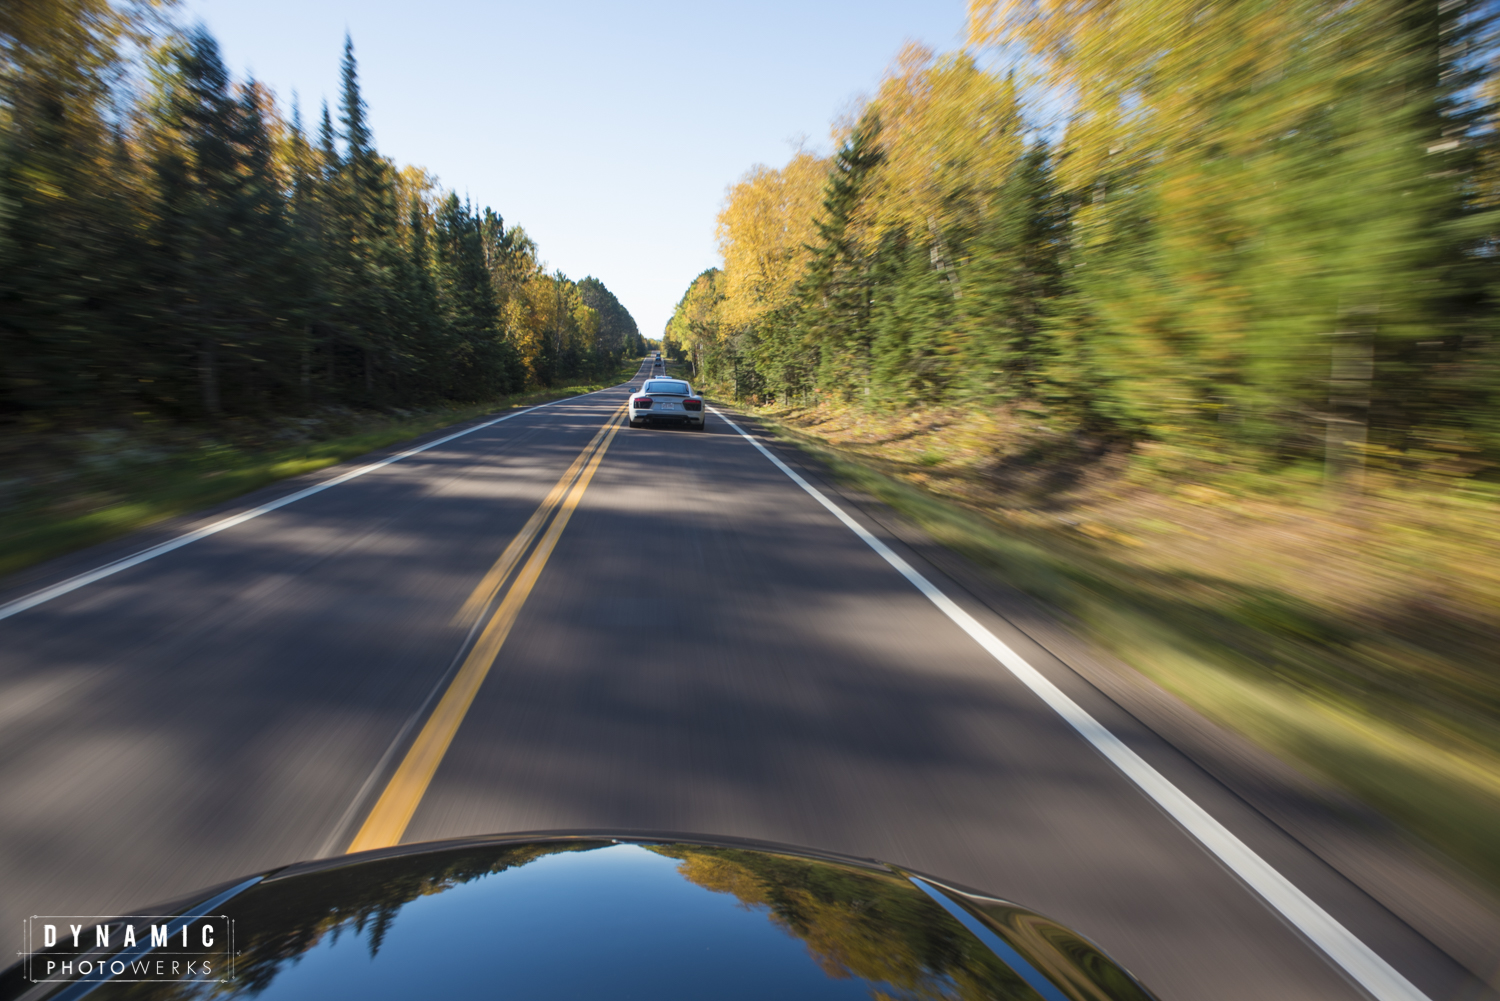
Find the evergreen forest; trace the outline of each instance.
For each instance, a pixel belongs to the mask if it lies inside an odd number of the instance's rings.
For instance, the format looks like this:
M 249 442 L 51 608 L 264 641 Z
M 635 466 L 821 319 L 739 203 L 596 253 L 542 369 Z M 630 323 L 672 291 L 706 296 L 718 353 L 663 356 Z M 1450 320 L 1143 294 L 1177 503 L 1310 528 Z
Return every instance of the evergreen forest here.
M 156 0 L 8 0 L 0 9 L 0 419 L 26 431 L 161 423 L 212 426 L 226 420 L 303 413 L 319 407 L 385 408 L 488 400 L 523 389 L 603 376 L 646 348 L 632 318 L 601 281 L 548 271 L 525 230 L 449 191 L 420 167 L 398 165 L 378 151 L 361 91 L 353 43 L 346 40 L 336 111 L 325 103 L 307 122 L 295 101 L 288 110 L 261 81 L 233 79 L 214 40 L 203 28 L 180 29 Z

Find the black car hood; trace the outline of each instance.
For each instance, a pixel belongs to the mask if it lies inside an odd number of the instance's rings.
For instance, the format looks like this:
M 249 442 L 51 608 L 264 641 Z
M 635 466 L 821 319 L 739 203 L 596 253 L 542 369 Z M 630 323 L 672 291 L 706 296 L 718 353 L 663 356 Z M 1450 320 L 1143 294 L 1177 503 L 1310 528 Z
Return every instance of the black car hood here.
M 0 997 L 176 999 L 257 997 L 265 999 L 514 997 L 528 999 L 829 998 L 1149 1001 L 1150 996 L 1131 976 L 1078 934 L 1013 904 L 877 862 L 732 839 L 591 832 L 473 839 L 417 845 L 289 866 L 145 914 L 221 914 L 232 923 L 233 945 L 217 940 L 210 977 L 166 981 L 110 976 L 37 984 L 22 963 L 0 975 Z M 191 962 L 194 950 L 179 948 L 156 952 Z M 96 962 L 126 954 L 94 954 Z M 150 948 L 125 958 L 150 958 Z

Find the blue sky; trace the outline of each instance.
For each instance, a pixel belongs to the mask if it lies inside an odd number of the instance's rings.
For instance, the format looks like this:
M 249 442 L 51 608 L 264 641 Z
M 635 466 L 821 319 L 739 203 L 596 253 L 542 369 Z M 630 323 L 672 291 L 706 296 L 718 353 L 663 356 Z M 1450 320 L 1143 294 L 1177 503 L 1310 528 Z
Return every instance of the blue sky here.
M 829 122 L 874 88 L 906 39 L 921 41 L 940 51 L 959 47 L 966 9 L 964 0 L 831 2 L 783 0 L 740 5 L 686 2 L 538 4 L 465 0 L 183 0 L 179 20 L 201 20 L 218 39 L 232 71 L 264 80 L 287 106 L 298 91 L 306 121 L 315 122 L 321 100 L 336 104 L 339 60 L 345 30 L 352 35 L 377 144 L 398 162 L 424 165 L 446 184 L 528 229 L 549 265 L 577 279 L 593 273 L 617 294 L 649 337 L 657 337 L 689 280 L 717 262 L 712 226 L 727 187 L 754 163 L 784 164 L 798 140 L 826 152 Z

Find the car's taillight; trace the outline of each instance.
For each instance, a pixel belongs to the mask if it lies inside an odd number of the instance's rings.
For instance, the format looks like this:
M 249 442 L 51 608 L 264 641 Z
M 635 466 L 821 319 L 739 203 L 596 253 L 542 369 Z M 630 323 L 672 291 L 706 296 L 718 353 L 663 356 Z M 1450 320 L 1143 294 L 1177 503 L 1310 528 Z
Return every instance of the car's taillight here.
M 703 405 L 703 401 L 699 399 L 685 399 L 682 404 L 686 410 L 697 411 L 701 411 Z
M 637 408 L 644 408 L 648 409 L 653 405 L 653 400 L 647 397 L 636 398 L 633 405 Z

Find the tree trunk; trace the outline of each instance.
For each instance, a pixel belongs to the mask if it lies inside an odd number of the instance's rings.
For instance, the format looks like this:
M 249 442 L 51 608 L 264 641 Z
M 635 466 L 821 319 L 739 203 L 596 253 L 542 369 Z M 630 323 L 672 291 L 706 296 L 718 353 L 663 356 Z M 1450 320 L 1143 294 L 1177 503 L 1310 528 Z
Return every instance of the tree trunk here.
M 1366 329 L 1338 332 L 1331 350 L 1329 404 L 1325 440 L 1325 481 L 1359 492 L 1363 487 L 1370 401 L 1370 385 L 1373 374 L 1373 331 Z
M 307 404 L 310 400 L 311 339 L 312 335 L 311 324 L 304 326 L 301 348 L 300 367 L 300 386 L 303 403 Z
M 935 218 L 928 216 L 929 229 L 934 240 L 930 254 L 933 267 L 944 274 L 949 284 L 950 292 L 955 300 L 962 298 L 962 293 L 956 269 L 950 259 L 942 232 Z
M 217 338 L 211 334 L 205 334 L 201 341 L 199 371 L 203 405 L 207 414 L 216 415 L 220 412 L 220 404 L 217 365 Z

